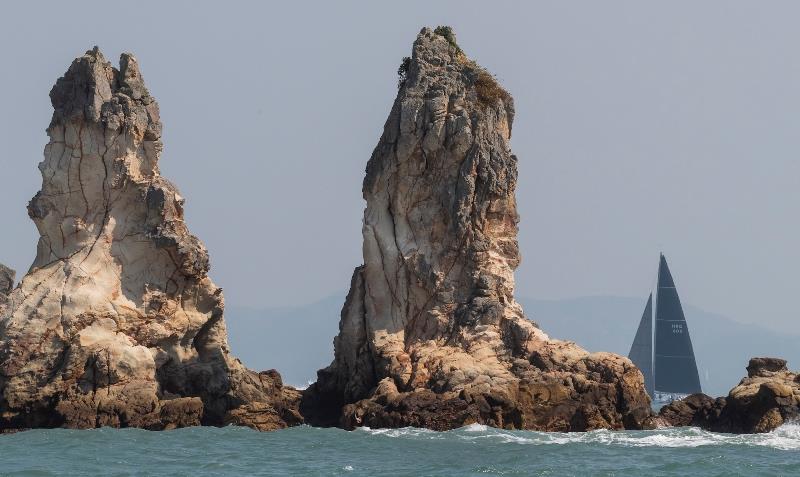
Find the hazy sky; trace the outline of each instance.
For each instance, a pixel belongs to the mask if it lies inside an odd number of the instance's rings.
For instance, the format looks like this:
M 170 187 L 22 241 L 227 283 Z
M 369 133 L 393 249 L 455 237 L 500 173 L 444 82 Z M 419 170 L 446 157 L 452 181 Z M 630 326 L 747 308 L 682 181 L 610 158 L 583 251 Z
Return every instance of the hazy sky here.
M 15 2 L 0 13 L 0 145 L 0 260 L 24 273 L 34 258 L 37 233 L 24 208 L 41 184 L 36 164 L 41 161 L 51 109 L 47 92 L 73 59 L 96 44 L 114 62 L 123 50 L 136 54 L 148 87 L 161 106 L 165 147 L 160 169 L 184 192 L 189 227 L 211 251 L 213 279 L 224 288 L 228 304 L 255 307 L 307 303 L 346 289 L 353 267 L 361 263 L 362 176 L 396 93 L 396 70 L 422 26 L 452 25 L 465 52 L 494 73 L 515 97 L 517 112 L 511 144 L 519 159 L 518 195 L 523 262 L 517 273 L 518 294 L 539 298 L 608 295 L 641 296 L 643 302 L 654 282 L 659 250 L 667 254 L 683 301 L 741 320 L 798 331 L 800 166 L 800 3 L 787 1 L 628 1 L 472 2 L 462 0 L 450 2 L 126 2 Z

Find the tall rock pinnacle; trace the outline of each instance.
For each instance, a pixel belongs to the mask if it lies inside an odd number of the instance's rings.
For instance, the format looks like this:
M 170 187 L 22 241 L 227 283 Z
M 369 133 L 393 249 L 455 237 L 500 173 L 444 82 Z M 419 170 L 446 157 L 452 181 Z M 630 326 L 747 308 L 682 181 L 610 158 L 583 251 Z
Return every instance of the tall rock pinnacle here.
M 191 425 L 237 423 L 268 430 L 300 422 L 296 409 L 299 393 L 283 386 L 277 372 L 253 373 L 229 354 L 222 291 L 208 278 L 209 260 L 206 248 L 188 230 L 183 218 L 184 200 L 174 185 L 159 175 L 158 162 L 162 147 L 158 105 L 145 86 L 135 57 L 124 53 L 116 70 L 96 48 L 77 58 L 49 92 L 54 111 L 48 131 L 49 139 L 41 165 L 42 188 L 30 202 L 27 209 L 40 234 L 35 261 L 0 313 L 0 430 L 39 427 L 131 426 L 158 429 Z
M 516 202 L 517 160 L 509 146 L 514 115 L 513 99 L 490 74 L 462 54 L 449 27 L 422 30 L 413 46 L 412 56 L 401 64 L 399 91 L 379 142 L 367 165 L 363 189 L 366 206 L 363 225 L 363 265 L 356 268 L 342 313 L 333 364 L 318 373 L 318 380 L 305 394 L 303 410 L 308 420 L 324 425 L 389 427 L 418 426 L 445 429 L 478 422 L 500 427 L 551 430 L 636 427 L 651 413 L 641 374 L 628 359 L 608 353 L 590 354 L 573 343 L 553 340 L 524 316 L 522 308 L 514 299 L 514 271 L 519 263 Z

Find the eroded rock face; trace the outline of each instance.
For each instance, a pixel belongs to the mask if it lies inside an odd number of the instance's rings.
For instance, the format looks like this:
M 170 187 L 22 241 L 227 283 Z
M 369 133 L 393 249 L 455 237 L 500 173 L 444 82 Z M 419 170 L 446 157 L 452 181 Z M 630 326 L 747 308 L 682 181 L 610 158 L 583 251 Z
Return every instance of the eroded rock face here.
M 124 53 L 116 70 L 96 48 L 75 60 L 49 93 L 54 109 L 44 161 L 40 164 L 42 187 L 27 208 L 40 233 L 36 258 L 29 272 L 8 298 L 8 304 L 0 317 L 0 430 L 39 427 L 131 426 L 158 429 L 204 424 L 217 425 L 236 423 L 263 429 L 284 427 L 302 421 L 296 409 L 300 393 L 281 384 L 278 373 L 253 373 L 228 353 L 222 290 L 208 278 L 209 258 L 205 246 L 189 232 L 183 219 L 184 200 L 174 185 L 159 175 L 158 163 L 162 147 L 158 105 L 146 88 L 134 57 Z
M 608 353 L 589 353 L 572 343 L 551 339 L 525 316 L 513 296 L 515 269 L 519 263 L 516 202 L 517 160 L 509 148 L 514 112 L 512 97 L 499 86 L 491 75 L 464 56 L 448 29 L 423 29 L 415 42 L 412 56 L 401 68 L 400 89 L 381 138 L 368 163 L 363 188 L 366 205 L 363 227 L 364 265 L 356 268 L 342 313 L 333 364 L 318 373 L 318 381 L 305 394 L 303 411 L 309 421 L 322 425 L 390 427 L 413 426 L 447 429 L 477 422 L 499 427 L 550 430 L 638 427 L 651 412 L 641 373 L 628 359 Z
M 696 426 L 716 432 L 747 433 L 759 433 L 772 431 L 784 423 L 800 417 L 800 375 L 787 369 L 785 360 L 776 358 L 752 358 L 747 366 L 748 376 L 730 391 L 727 397 L 714 399 L 704 394 L 692 395 L 681 401 L 676 401 L 662 408 L 653 422 L 653 426 Z

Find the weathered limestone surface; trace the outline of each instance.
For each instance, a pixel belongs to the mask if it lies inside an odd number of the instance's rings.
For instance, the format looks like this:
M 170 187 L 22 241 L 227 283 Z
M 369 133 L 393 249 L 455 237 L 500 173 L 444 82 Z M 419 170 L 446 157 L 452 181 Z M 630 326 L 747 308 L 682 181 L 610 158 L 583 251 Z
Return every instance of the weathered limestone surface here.
M 657 416 L 647 427 L 670 426 L 696 426 L 716 432 L 745 433 L 759 433 L 772 431 L 784 423 L 800 417 L 800 375 L 787 369 L 785 360 L 776 358 L 752 358 L 747 368 L 748 376 L 742 379 L 729 393 L 727 397 L 713 398 L 701 393 L 692 395 L 680 401 L 676 401 L 662 408 Z
M 202 424 L 219 425 L 234 423 L 267 430 L 300 423 L 298 391 L 283 386 L 277 372 L 256 373 L 248 370 L 228 352 L 222 291 L 208 278 L 209 258 L 205 246 L 189 232 L 183 219 L 184 200 L 174 185 L 160 176 L 157 164 L 162 147 L 158 105 L 146 88 L 134 57 L 124 53 L 116 70 L 96 48 L 75 60 L 49 93 L 55 111 L 47 131 L 50 138 L 41 164 L 42 186 L 27 208 L 40 233 L 36 259 L 0 314 L 0 430 L 62 426 L 66 427 L 127 426 L 160 429 Z
M 519 263 L 516 202 L 517 160 L 509 148 L 514 113 L 513 100 L 484 69 L 465 57 L 449 31 L 423 29 L 414 44 L 412 58 L 401 67 L 399 91 L 379 142 L 367 166 L 362 192 L 367 203 L 363 224 L 363 265 L 356 268 L 342 313 L 333 364 L 318 373 L 318 381 L 306 391 L 302 408 L 307 421 L 321 425 L 389 427 L 412 426 L 446 429 L 477 422 L 499 427 L 550 430 L 570 430 L 636 428 L 651 414 L 641 372 L 626 358 L 608 353 L 589 353 L 571 342 L 552 339 L 525 317 L 513 294 L 515 269 Z

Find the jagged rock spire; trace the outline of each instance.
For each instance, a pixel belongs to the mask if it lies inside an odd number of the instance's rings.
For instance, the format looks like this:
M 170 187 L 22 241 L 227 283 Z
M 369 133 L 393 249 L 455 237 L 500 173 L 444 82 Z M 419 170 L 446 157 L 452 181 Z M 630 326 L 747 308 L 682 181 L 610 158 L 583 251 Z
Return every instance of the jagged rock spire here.
M 601 427 L 622 427 L 624 422 L 649 415 L 649 405 L 640 373 L 627 359 L 611 354 L 591 355 L 573 344 L 551 339 L 526 318 L 514 297 L 514 271 L 520 261 L 517 239 L 518 214 L 516 209 L 517 161 L 509 146 L 514 115 L 513 99 L 490 74 L 463 54 L 450 28 L 422 29 L 414 44 L 411 57 L 401 64 L 399 90 L 382 135 L 368 163 L 364 183 L 363 265 L 356 268 L 342 313 L 333 364 L 319 372 L 318 382 L 307 391 L 303 407 L 312 421 L 323 424 L 385 426 L 420 425 L 443 429 L 477 421 L 504 427 L 562 430 Z
M 222 291 L 208 278 L 209 258 L 205 246 L 189 232 L 183 217 L 184 200 L 174 185 L 159 175 L 158 162 L 162 147 L 158 105 L 145 86 L 136 59 L 128 53 L 121 55 L 119 70 L 111 65 L 96 47 L 75 60 L 49 93 L 55 111 L 47 132 L 50 138 L 41 164 L 42 186 L 27 208 L 40 233 L 37 255 L 30 270 L 10 296 L 0 318 L 0 431 L 7 428 L 65 426 L 69 427 L 132 426 L 156 429 L 188 425 L 238 423 L 266 429 L 299 422 L 299 415 L 292 409 L 299 394 L 282 386 L 278 373 L 255 374 L 229 354 Z

